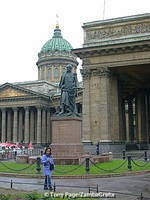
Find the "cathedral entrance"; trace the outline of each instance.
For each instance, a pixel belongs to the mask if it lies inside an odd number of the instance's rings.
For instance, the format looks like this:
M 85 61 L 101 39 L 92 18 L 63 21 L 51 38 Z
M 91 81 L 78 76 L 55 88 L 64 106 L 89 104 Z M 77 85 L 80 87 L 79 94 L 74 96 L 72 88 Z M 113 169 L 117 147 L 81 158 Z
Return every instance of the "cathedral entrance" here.
M 142 15 L 138 15 L 92 22 L 84 23 L 83 27 L 84 31 L 84 41 L 83 48 L 75 49 L 74 53 L 83 60 L 83 67 L 82 71 L 84 88 L 83 95 L 83 143 L 95 143 L 99 142 L 104 148 L 107 146 L 106 150 L 111 151 L 118 151 L 131 146 L 136 148 L 134 149 L 145 148 L 149 148 L 150 140 L 150 60 L 150 14 L 144 14 Z

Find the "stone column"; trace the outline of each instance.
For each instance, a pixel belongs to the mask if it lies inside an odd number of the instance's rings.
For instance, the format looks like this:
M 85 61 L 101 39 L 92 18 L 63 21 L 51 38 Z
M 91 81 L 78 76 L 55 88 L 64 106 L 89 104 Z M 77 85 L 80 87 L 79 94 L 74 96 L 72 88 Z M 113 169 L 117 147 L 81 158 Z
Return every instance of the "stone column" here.
M 17 136 L 18 134 L 17 135 L 18 131 L 18 126 L 17 128 L 18 122 L 18 117 L 17 119 L 18 113 L 18 108 L 13 108 L 14 115 L 13 120 L 13 141 L 15 144 L 18 140 Z
M 99 70 L 97 69 L 93 69 L 95 70 L 91 70 L 91 75 L 89 85 L 90 83 L 90 94 L 89 92 L 90 98 L 90 119 L 91 131 L 91 135 L 90 137 L 93 143 L 97 143 L 99 141 L 103 138 L 103 127 L 100 125 L 102 125 L 100 115 L 101 109 L 100 100 L 101 96 L 100 98 L 101 87 L 100 89 L 101 80 L 99 74 Z M 104 126 L 104 123 L 103 124 Z
M 146 142 L 149 143 L 150 135 L 150 102 L 149 93 L 147 92 L 145 96 L 145 102 L 146 110 L 145 108 L 146 116 Z
M 141 120 L 141 101 L 139 95 L 137 95 L 135 99 L 135 105 L 136 119 L 136 134 L 137 142 L 140 142 L 141 140 L 141 122 L 140 124 Z
M 50 110 L 51 109 L 47 108 L 47 114 L 46 118 L 47 122 L 47 128 L 46 132 L 47 138 L 47 142 L 50 143 L 52 142 L 52 135 L 50 127 Z
M 35 135 L 34 128 L 34 122 L 35 124 L 34 115 L 34 110 L 31 110 L 30 113 L 30 142 L 34 142 L 34 133 Z
M 125 103 L 125 119 L 126 133 L 126 141 L 129 142 L 130 142 L 129 133 L 129 122 L 128 109 L 128 104 L 126 100 Z
M 18 135 L 18 141 L 21 142 L 23 141 L 23 110 L 19 110 L 19 118 L 18 131 L 19 132 Z
M 34 131 L 35 129 L 34 141 L 36 144 L 37 140 L 37 113 L 35 109 L 34 114 Z
M 45 66 L 44 69 L 45 70 L 44 73 L 44 80 L 47 80 L 47 66 Z
M 127 137 L 126 139 L 126 122 L 125 107 L 125 100 L 123 98 L 123 89 L 121 81 L 120 80 L 118 87 L 118 100 L 119 104 L 118 102 L 119 110 L 119 135 L 120 141 L 126 141 Z
M 120 140 L 122 141 L 126 141 L 127 140 L 126 133 L 126 121 L 125 116 L 126 118 L 125 114 L 126 116 L 125 105 L 125 101 L 122 99 L 120 99 L 120 122 L 121 120 L 120 125 Z
M 25 126 L 24 137 L 24 141 L 25 143 L 29 143 L 29 132 L 30 134 L 29 127 L 29 107 L 25 107 Z
M 1 111 L 2 109 L 2 137 L 1 138 L 2 142 L 5 142 L 6 140 L 6 108 L 2 108 Z
M 148 128 L 149 134 L 150 132 L 150 92 L 148 92 L 147 100 L 148 106 Z M 150 133 L 149 135 L 148 133 L 148 142 L 150 145 Z M 149 144 L 149 148 L 150 146 Z
M 131 142 L 133 142 L 135 138 L 134 133 L 134 121 L 133 106 L 133 98 L 130 98 L 127 100 L 128 104 L 128 113 L 129 127 L 129 137 Z
M 39 145 L 42 141 L 41 140 L 42 137 L 41 136 L 41 107 L 37 107 L 37 142 Z
M 41 71 L 41 77 L 43 81 L 44 79 L 45 70 L 44 66 L 42 66 Z
M 111 141 L 111 132 L 109 120 L 110 120 L 110 92 L 109 94 L 110 89 L 110 81 L 109 77 L 110 75 L 110 71 L 104 68 L 100 68 L 99 71 L 100 82 L 100 86 L 99 91 L 101 95 L 98 103 L 99 105 L 100 124 L 100 141 L 103 142 L 107 142 Z M 108 96 L 109 95 L 109 98 Z
M 10 142 L 11 142 L 12 138 L 11 139 L 12 132 L 11 119 L 12 119 L 11 116 L 12 112 L 11 114 L 11 110 L 8 110 L 7 113 L 7 141 Z
M 46 143 L 46 137 L 47 139 L 46 134 L 46 109 L 47 108 L 43 107 L 42 112 L 42 143 Z
M 145 142 L 146 140 L 146 120 L 145 105 L 145 97 L 143 93 L 141 91 L 141 93 L 137 95 L 136 100 L 136 124 L 137 140 L 139 142 Z
M 108 68 L 100 67 L 97 66 L 97 68 L 93 69 L 93 66 L 89 67 L 89 70 L 84 70 L 83 68 L 83 74 L 85 77 L 90 74 L 90 78 L 83 78 L 84 89 L 83 100 L 83 134 L 90 140 L 94 143 L 100 142 L 104 142 L 119 141 L 119 122 L 118 95 L 118 83 L 116 77 L 112 76 L 110 71 Z
M 106 99 L 105 101 L 102 96 L 103 95 L 100 91 L 100 95 L 103 100 L 104 104 L 106 103 L 107 105 L 107 109 L 108 127 L 108 140 L 115 142 L 119 142 L 120 141 L 119 126 L 120 122 L 119 118 L 119 114 L 118 89 L 118 81 L 116 76 L 112 74 L 108 67 L 103 69 L 101 71 L 100 69 L 100 74 L 102 81 L 101 79 L 102 83 L 104 80 L 105 89 L 103 89 L 104 95 Z M 100 115 L 103 116 L 103 115 L 104 114 Z
M 38 68 L 38 80 L 42 80 L 40 78 L 40 71 L 41 71 L 39 66 Z
M 38 67 L 38 80 L 43 80 L 43 65 L 42 67 Z
M 90 116 L 90 70 L 88 70 L 85 68 L 84 67 L 82 71 L 81 69 L 81 73 L 83 78 L 83 88 L 84 86 L 83 95 L 83 113 L 82 130 L 82 142 L 85 143 L 90 143 L 91 141 L 91 133 Z
M 96 114 L 95 118 L 96 120 L 95 121 L 92 114 L 91 120 L 96 122 L 90 125 L 92 126 L 91 131 L 92 135 L 96 133 L 98 139 L 93 142 L 100 142 L 100 144 L 99 148 L 100 152 L 108 152 L 113 150 L 117 151 L 123 148 L 124 145 L 120 144 L 120 138 L 119 123 L 120 125 L 119 118 L 119 113 L 118 92 L 118 80 L 116 76 L 111 72 L 110 68 L 106 67 L 102 67 L 96 66 L 97 70 L 94 75 L 98 78 L 92 77 L 96 80 L 90 80 L 90 86 L 93 84 L 90 88 L 90 92 L 92 89 L 96 91 L 91 95 L 90 104 L 91 113 L 95 112 Z M 97 130 L 93 130 L 95 129 L 95 124 L 97 124 Z M 91 68 L 93 68 L 92 65 Z M 94 107 L 95 104 L 95 109 Z
M 98 75 L 100 79 L 100 83 L 99 88 L 100 95 L 99 102 L 97 102 L 97 106 L 99 107 L 100 125 L 100 141 L 103 142 L 119 141 L 119 115 L 118 96 L 118 85 L 117 78 L 111 74 L 111 71 L 107 68 L 106 67 L 104 68 L 100 67 L 102 68 L 98 68 Z

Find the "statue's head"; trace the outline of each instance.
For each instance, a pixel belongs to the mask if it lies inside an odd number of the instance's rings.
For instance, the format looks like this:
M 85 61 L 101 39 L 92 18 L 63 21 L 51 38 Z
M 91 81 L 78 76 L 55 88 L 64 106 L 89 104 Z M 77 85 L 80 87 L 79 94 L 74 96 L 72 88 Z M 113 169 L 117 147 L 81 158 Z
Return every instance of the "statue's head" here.
M 72 64 L 68 64 L 66 67 L 67 72 L 71 72 L 73 67 L 73 65 Z

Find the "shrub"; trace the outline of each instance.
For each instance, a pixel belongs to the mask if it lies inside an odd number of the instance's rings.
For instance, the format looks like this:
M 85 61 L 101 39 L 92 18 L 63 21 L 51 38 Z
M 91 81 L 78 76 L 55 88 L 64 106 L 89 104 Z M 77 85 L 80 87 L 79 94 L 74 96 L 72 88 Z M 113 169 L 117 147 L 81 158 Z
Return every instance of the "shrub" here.
M 0 200 L 10 200 L 10 194 L 0 194 Z
M 25 200 L 38 200 L 39 196 L 40 195 L 36 192 L 31 192 L 33 193 L 28 194 L 25 196 Z

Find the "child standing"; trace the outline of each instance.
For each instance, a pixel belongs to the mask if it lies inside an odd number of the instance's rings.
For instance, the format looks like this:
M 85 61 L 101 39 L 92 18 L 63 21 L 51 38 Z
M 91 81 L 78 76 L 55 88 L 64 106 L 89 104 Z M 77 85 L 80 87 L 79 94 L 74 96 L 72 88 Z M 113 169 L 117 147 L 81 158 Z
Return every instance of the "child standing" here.
M 43 171 L 45 178 L 44 186 L 44 190 L 52 190 L 51 178 L 52 170 L 51 168 L 50 170 L 50 166 L 51 164 L 54 165 L 53 157 L 51 153 L 51 148 L 49 147 L 48 146 L 45 150 L 44 154 L 43 154 L 41 159 L 43 166 Z

